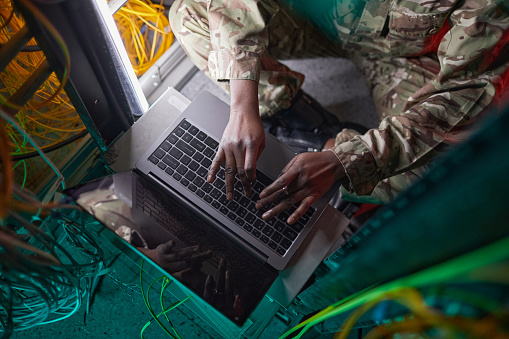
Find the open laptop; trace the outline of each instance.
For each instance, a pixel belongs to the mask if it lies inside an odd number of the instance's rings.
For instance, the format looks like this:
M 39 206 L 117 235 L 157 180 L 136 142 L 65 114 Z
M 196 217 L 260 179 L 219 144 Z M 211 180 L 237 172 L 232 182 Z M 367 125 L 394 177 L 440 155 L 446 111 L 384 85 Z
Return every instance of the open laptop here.
M 334 193 L 334 189 L 317 201 L 299 221 L 291 226 L 287 224 L 286 220 L 295 207 L 268 221 L 261 219 L 264 210 L 256 210 L 254 206 L 262 189 L 275 180 L 288 162 L 295 156 L 295 152 L 271 135 L 266 133 L 265 148 L 257 163 L 257 181 L 253 186 L 253 195 L 249 198 L 244 197 L 241 184 L 238 179 L 235 186 L 235 194 L 233 202 L 227 202 L 224 190 L 224 167 L 220 170 L 214 183 L 208 184 L 204 182 L 209 168 L 229 119 L 229 106 L 221 100 L 208 92 L 202 92 L 149 148 L 136 164 L 137 169 L 167 189 L 176 192 L 196 208 L 197 212 L 210 217 L 217 223 L 217 227 L 225 229 L 247 249 L 278 271 L 284 269 L 292 256 L 318 219 Z
M 81 206 L 143 253 L 171 240 L 174 244 L 172 249 L 175 253 L 183 249 L 198 245 L 203 253 L 214 253 L 211 257 L 204 258 L 195 272 L 187 270 L 185 276 L 178 270 L 166 269 L 183 284 L 236 324 L 241 326 L 256 307 L 276 278 L 279 270 L 284 269 L 299 246 L 319 218 L 337 187 L 333 188 L 323 197 L 295 225 L 289 225 L 285 222 L 291 211 L 268 221 L 261 219 L 262 212 L 254 208 L 259 192 L 276 178 L 284 167 L 296 155 L 291 149 L 266 133 L 266 147 L 257 163 L 257 181 L 253 186 L 253 196 L 248 198 L 243 195 L 240 182 L 236 183 L 234 201 L 227 201 L 224 191 L 224 170 L 220 171 L 214 183 L 208 185 L 205 181 L 210 163 L 217 150 L 218 144 L 229 118 L 229 106 L 221 100 L 207 92 L 203 92 L 189 106 L 148 149 L 138 161 L 134 170 L 107 177 L 67 191 Z M 151 257 L 152 253 L 148 257 L 161 267 L 166 267 L 163 263 Z M 217 303 L 218 295 L 221 302 Z

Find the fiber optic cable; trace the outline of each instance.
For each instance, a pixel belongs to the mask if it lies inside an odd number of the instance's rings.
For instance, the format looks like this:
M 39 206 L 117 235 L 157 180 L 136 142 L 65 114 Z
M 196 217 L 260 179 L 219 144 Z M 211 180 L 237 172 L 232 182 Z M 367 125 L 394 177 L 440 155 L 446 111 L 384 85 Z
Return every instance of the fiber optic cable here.
M 142 339 L 144 338 L 143 335 L 144 330 L 146 329 L 152 320 L 156 321 L 161 328 L 171 337 L 175 339 L 178 339 L 173 335 L 169 331 L 161 322 L 158 318 L 158 315 L 156 315 L 150 304 L 148 300 L 148 293 L 151 287 L 154 283 L 162 278 L 166 278 L 165 277 L 161 277 L 153 281 L 149 286 L 149 287 L 146 294 L 143 287 L 143 281 L 142 277 L 144 260 L 142 260 L 140 267 L 140 286 L 142 294 L 143 299 L 147 308 L 152 316 L 153 319 L 146 324 L 142 329 L 140 335 Z
M 435 266 L 416 273 L 384 284 L 379 286 L 374 286 L 348 297 L 333 304 L 288 331 L 280 337 L 283 338 L 300 329 L 301 330 L 295 338 L 300 338 L 308 329 L 317 324 L 331 318 L 381 298 L 386 294 L 402 288 L 402 286 L 419 288 L 419 287 L 443 283 L 475 269 L 481 267 L 504 260 L 508 258 L 509 238 L 505 238 L 495 243 Z
M 25 108 L 18 111 L 17 117 L 22 128 L 33 136 L 38 138 L 46 146 L 57 144 L 66 139 L 72 134 L 81 132 L 85 129 L 79 117 L 73 108 L 64 92 L 58 90 L 62 86 L 53 72 L 36 94 L 35 98 L 28 102 Z M 11 96 L 17 88 L 44 59 L 43 52 L 34 52 L 20 53 L 0 74 L 0 79 L 4 85 L 0 90 L 3 97 Z M 10 37 L 24 27 L 24 21 L 17 15 L 13 15 L 9 22 L 4 24 L 0 32 L 0 43 L 6 43 Z M 14 130 L 8 127 L 14 149 L 12 153 L 16 155 L 34 151 L 28 142 Z M 4 1 L 0 11 L 0 15 L 5 18 L 14 12 L 11 3 Z M 37 47 L 33 38 L 27 45 L 27 47 Z M 47 102 L 44 106 L 38 108 L 43 102 Z M 52 93 L 54 97 L 51 101 Z
M 19 133 L 23 135 L 32 145 L 37 151 L 40 155 L 47 163 L 53 170 L 57 175 L 58 179 L 57 180 L 61 183 L 63 188 L 65 189 L 65 181 L 63 176 L 55 165 L 49 160 L 45 154 L 39 147 L 23 129 L 7 114 L 6 114 L 2 108 L 0 108 L 0 117 L 9 123 L 17 129 Z
M 79 133 L 65 140 L 61 141 L 54 145 L 42 148 L 41 150 L 45 153 L 47 153 L 53 151 L 69 144 L 87 135 L 89 131 L 84 131 Z M 18 155 L 14 155 L 13 158 L 14 161 L 18 161 L 23 160 L 34 157 L 39 155 L 39 153 L 37 152 L 29 152 L 31 153 L 26 153 Z
M 64 59 L 64 65 L 62 79 L 59 83 L 58 88 L 45 100 L 32 106 L 33 109 L 42 107 L 53 100 L 63 89 L 68 79 L 70 69 L 71 65 L 70 55 L 67 46 L 59 33 L 51 23 L 38 9 L 38 8 L 31 3 L 27 0 L 19 0 L 21 4 L 25 7 L 38 19 L 48 31 L 56 41 L 62 52 Z M 23 108 L 14 104 L 8 102 L 5 98 L 1 98 L 1 100 L 5 106 L 19 110 L 19 109 Z
M 175 339 L 181 339 L 176 330 L 170 322 L 173 332 L 174 330 L 175 335 L 172 334 L 162 323 L 159 319 L 160 316 L 165 315 L 169 322 L 169 319 L 166 314 L 170 312 L 174 309 L 179 306 L 192 297 L 192 294 L 180 301 L 175 302 L 165 308 L 163 307 L 162 294 L 164 290 L 168 285 L 167 281 L 169 277 L 163 276 L 158 278 L 153 281 L 149 286 L 146 292 L 144 291 L 143 284 L 143 279 L 142 277 L 144 261 L 143 259 L 140 266 L 140 285 L 143 299 L 147 308 L 152 316 L 152 320 L 151 320 L 145 324 L 140 333 L 141 338 L 143 339 L 143 333 L 148 326 L 153 322 L 151 321 L 156 321 L 160 327 L 164 330 L 166 334 Z M 161 289 L 160 301 L 162 310 L 159 314 L 156 314 L 151 305 L 149 299 L 149 294 L 150 290 L 154 284 L 163 279 L 162 291 Z
M 130 0 L 114 14 L 114 18 L 128 55 L 137 76 L 144 74 L 155 62 L 173 43 L 174 37 L 169 24 L 162 1 L 159 5 L 153 3 L 149 0 Z
M 64 183 L 63 177 L 51 160 L 43 154 L 38 142 L 34 142 L 34 137 L 47 146 L 52 143 L 59 145 L 70 135 L 84 130 L 83 125 L 63 91 L 70 64 L 66 47 L 46 19 L 36 12 L 29 1 L 21 0 L 21 4 L 26 6 L 42 23 L 57 40 L 67 61 L 62 82 L 53 73 L 23 109 L 16 114 L 16 121 L 0 108 L 0 155 L 2 162 L 0 189 L 0 302 L 0 333 L 6 336 L 15 331 L 64 319 L 75 313 L 81 306 L 83 296 L 90 292 L 90 284 L 83 281 L 104 273 L 102 250 L 82 224 L 78 225 L 61 214 L 63 209 L 76 210 L 78 206 L 53 203 L 49 204 L 39 201 L 36 195 L 14 183 L 13 171 L 17 168 L 24 168 L 23 187 L 27 179 L 26 161 L 13 165 L 12 150 L 19 153 L 35 150 L 57 174 L 57 183 Z M 18 108 L 13 105 L 6 104 L 6 100 L 44 59 L 44 55 L 35 47 L 33 38 L 26 48 L 0 74 L 3 85 L 0 89 L 0 96 L 5 107 Z M 0 44 L 4 44 L 9 38 L 23 27 L 24 23 L 14 10 L 10 2 L 2 1 L 0 5 Z M 68 221 L 49 233 L 45 229 L 54 216 Z M 28 220 L 41 220 L 39 216 L 43 216 L 44 220 L 39 227 Z M 55 192 L 50 190 L 48 197 Z M 80 255 L 74 258 L 75 251 Z
M 164 310 L 167 308 L 164 305 L 163 297 L 165 289 L 172 283 L 172 280 L 171 280 L 167 278 L 165 279 L 164 279 L 160 294 L 160 301 L 161 309 Z M 170 326 L 178 339 L 182 339 L 176 330 L 176 329 L 170 319 L 167 314 L 167 312 L 164 312 L 164 315 L 170 325 Z
M 66 223 L 59 223 L 59 227 L 51 235 L 42 230 L 50 221 L 46 220 L 40 228 L 25 221 L 18 215 L 16 217 L 24 229 L 30 229 L 30 235 L 24 235 L 25 240 L 20 239 L 13 230 L 0 225 L 0 247 L 4 250 L 0 251 L 0 263 L 2 275 L 0 282 L 0 290 L 7 294 L 0 293 L 0 307 L 5 311 L 0 324 L 0 331 L 7 335 L 13 331 L 26 329 L 37 325 L 50 323 L 62 320 L 74 314 L 81 306 L 83 297 L 88 293 L 90 284 L 83 284 L 87 288 L 82 288 L 82 282 L 95 276 L 103 274 L 108 271 L 103 269 L 103 251 L 85 227 L 83 223 L 79 225 L 66 216 L 61 216 Z M 79 260 L 74 258 L 69 249 L 74 249 L 80 252 Z M 35 256 L 29 253 L 38 253 L 39 259 Z M 59 210 L 67 206 L 60 205 Z M 58 247 L 58 252 L 52 249 Z M 19 196 L 27 197 L 23 193 Z M 8 256 L 12 260 L 5 260 Z M 43 255 L 45 259 L 40 260 Z M 65 246 L 64 242 L 70 245 Z

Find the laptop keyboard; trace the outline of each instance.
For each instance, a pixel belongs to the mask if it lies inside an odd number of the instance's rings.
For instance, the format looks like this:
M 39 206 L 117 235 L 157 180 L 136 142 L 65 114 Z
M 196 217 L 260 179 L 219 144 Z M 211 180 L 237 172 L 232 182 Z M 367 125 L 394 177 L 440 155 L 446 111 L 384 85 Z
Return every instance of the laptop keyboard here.
M 316 209 L 310 208 L 294 225 L 288 225 L 285 220 L 295 211 L 296 206 L 268 220 L 262 220 L 263 210 L 258 210 L 255 206 L 259 198 L 259 193 L 267 186 L 272 183 L 271 179 L 259 171 L 256 172 L 257 180 L 252 187 L 253 193 L 250 199 L 243 194 L 243 187 L 239 180 L 236 180 L 234 196 L 234 200 L 228 201 L 224 192 L 225 182 L 225 169 L 222 165 L 212 185 L 206 182 L 208 171 L 218 147 L 219 143 L 188 121 L 184 119 L 152 154 L 148 160 L 179 182 L 190 191 L 202 200 L 230 219 L 238 226 L 250 233 L 263 244 L 280 255 L 284 255 L 311 218 Z

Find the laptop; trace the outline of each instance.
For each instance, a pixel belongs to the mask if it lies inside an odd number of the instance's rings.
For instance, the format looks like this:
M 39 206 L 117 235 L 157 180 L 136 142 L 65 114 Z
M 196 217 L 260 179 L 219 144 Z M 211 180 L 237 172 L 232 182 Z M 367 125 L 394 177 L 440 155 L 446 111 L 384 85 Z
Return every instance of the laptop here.
M 215 181 L 211 185 L 205 181 L 210 166 L 229 118 L 229 106 L 221 100 L 208 92 L 202 92 L 149 148 L 137 162 L 135 169 L 92 181 L 68 190 L 68 194 L 81 206 L 118 235 L 237 325 L 242 325 L 263 298 L 280 271 L 284 269 L 313 226 L 317 222 L 332 196 L 337 189 L 337 185 L 315 203 L 297 223 L 288 226 L 286 220 L 296 207 L 268 221 L 262 219 L 263 210 L 258 210 L 254 207 L 260 192 L 276 178 L 284 167 L 295 155 L 293 151 L 270 134 L 266 134 L 266 147 L 257 163 L 257 180 L 253 187 L 253 195 L 248 198 L 244 196 L 242 186 L 237 179 L 233 201 L 227 201 L 224 191 L 224 167 L 220 170 Z M 170 258 L 169 263 L 160 258 Z

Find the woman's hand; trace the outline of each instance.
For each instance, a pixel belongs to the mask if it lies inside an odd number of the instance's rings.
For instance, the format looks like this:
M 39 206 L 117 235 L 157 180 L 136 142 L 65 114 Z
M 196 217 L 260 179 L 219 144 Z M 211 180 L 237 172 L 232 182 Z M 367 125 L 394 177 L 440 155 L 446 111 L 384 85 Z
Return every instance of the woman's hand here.
M 138 248 L 138 249 L 157 264 L 170 273 L 175 273 L 200 265 L 204 261 L 208 259 L 213 255 L 212 251 L 208 250 L 204 252 L 201 251 L 198 245 L 183 248 L 176 250 L 174 248 L 176 244 L 173 240 L 159 245 L 155 249 Z
M 260 194 L 260 199 L 256 206 L 258 209 L 275 205 L 262 215 L 264 219 L 268 219 L 290 208 L 295 204 L 300 202 L 299 206 L 287 220 L 290 225 L 296 222 L 311 206 L 315 202 L 328 191 L 337 180 L 342 180 L 345 176 L 345 171 L 335 154 L 331 151 L 303 153 L 294 157 L 283 170 L 280 176 L 270 185 L 265 188 Z
M 256 162 L 265 146 L 265 136 L 263 126 L 259 115 L 258 100 L 258 85 L 255 81 L 247 80 L 231 80 L 230 84 L 231 94 L 231 101 L 230 118 L 224 132 L 216 155 L 210 167 L 207 179 L 209 183 L 213 182 L 220 167 L 223 162 L 225 163 L 225 170 L 226 196 L 228 200 L 232 200 L 234 191 L 235 177 L 237 172 L 243 187 L 245 195 L 249 196 L 252 194 L 251 183 L 256 180 Z

